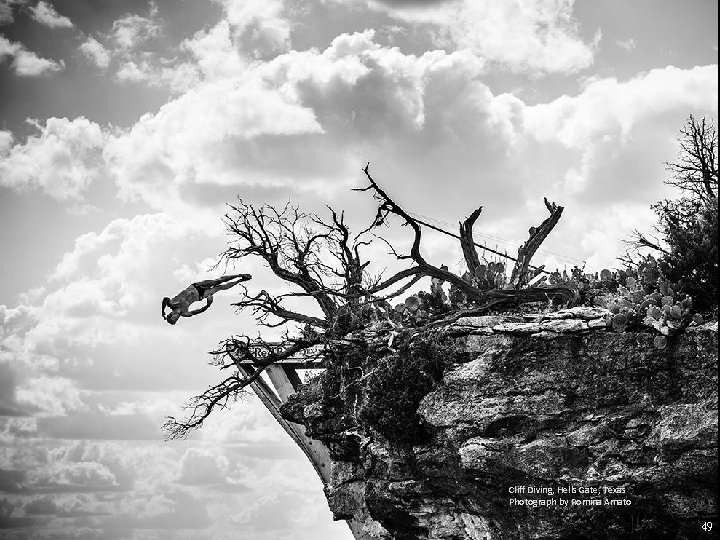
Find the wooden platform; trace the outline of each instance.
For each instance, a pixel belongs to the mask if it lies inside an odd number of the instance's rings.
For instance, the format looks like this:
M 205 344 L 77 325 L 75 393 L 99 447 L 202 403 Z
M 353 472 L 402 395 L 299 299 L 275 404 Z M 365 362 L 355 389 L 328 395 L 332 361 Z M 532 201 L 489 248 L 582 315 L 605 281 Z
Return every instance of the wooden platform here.
M 318 345 L 307 349 L 288 358 L 279 360 L 273 363 L 297 369 L 315 369 L 319 368 L 322 361 L 322 353 L 325 347 Z M 271 343 L 273 342 L 262 345 L 250 345 L 249 349 L 256 358 L 263 359 L 269 355 L 268 346 L 270 347 L 270 351 L 275 351 L 282 352 L 286 346 L 282 343 Z M 241 364 L 252 365 L 253 361 L 250 359 L 244 358 L 237 361 Z

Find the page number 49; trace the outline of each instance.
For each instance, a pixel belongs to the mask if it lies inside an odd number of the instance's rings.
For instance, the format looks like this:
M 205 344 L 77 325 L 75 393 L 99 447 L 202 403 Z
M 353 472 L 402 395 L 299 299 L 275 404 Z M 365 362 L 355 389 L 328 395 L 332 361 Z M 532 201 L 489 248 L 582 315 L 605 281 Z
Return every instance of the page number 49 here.
M 707 532 L 711 531 L 713 527 L 713 523 L 711 522 L 704 522 L 701 528 L 703 529 L 703 531 Z

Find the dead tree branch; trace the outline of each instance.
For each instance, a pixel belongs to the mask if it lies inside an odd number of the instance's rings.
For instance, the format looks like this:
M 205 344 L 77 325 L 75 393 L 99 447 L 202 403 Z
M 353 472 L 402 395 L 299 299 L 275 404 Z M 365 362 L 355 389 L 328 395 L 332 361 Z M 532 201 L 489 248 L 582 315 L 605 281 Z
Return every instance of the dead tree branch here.
M 480 206 L 463 222 L 459 223 L 460 240 L 461 246 L 468 271 L 473 276 L 477 274 L 477 270 L 480 265 L 480 261 L 476 250 L 473 235 L 473 227 L 475 222 L 481 214 L 484 207 Z
M 529 238 L 518 250 L 518 254 L 517 261 L 514 267 L 511 275 L 510 284 L 512 288 L 519 289 L 527 284 L 529 274 L 528 270 L 533 256 L 558 222 L 562 214 L 564 208 L 554 203 L 549 202 L 545 197 L 544 202 L 546 207 L 550 214 L 538 227 L 531 227 L 529 231 Z
M 227 408 L 229 402 L 236 400 L 249 385 L 256 381 L 267 367 L 281 360 L 288 358 L 311 347 L 324 343 L 323 338 L 293 340 L 282 352 L 276 352 L 271 347 L 266 347 L 267 356 L 260 358 L 251 351 L 251 344 L 262 346 L 262 341 L 251 342 L 250 338 L 244 337 L 238 338 L 234 337 L 223 342 L 218 350 L 212 353 L 215 357 L 215 363 L 223 369 L 229 367 L 228 361 L 238 368 L 237 372 L 216 385 L 210 387 L 200 395 L 193 398 L 187 406 L 190 413 L 185 419 L 177 419 L 173 417 L 167 417 L 162 429 L 166 432 L 166 439 L 181 439 L 186 437 L 189 432 L 200 427 L 214 410 Z M 250 374 L 241 368 L 241 360 L 250 360 L 254 369 Z
M 704 118 L 698 122 L 691 114 L 686 124 L 680 131 L 678 142 L 680 146 L 680 153 L 676 162 L 672 163 L 666 162 L 666 168 L 674 176 L 665 183 L 693 193 L 702 199 L 716 199 L 718 186 L 717 133 L 714 124 Z
M 387 281 L 391 281 L 399 274 L 405 276 L 419 274 L 439 279 L 453 284 L 470 298 L 479 300 L 482 296 L 482 292 L 451 272 L 434 266 L 425 260 L 421 252 L 421 242 L 422 234 L 420 224 L 400 207 L 377 183 L 369 173 L 369 162 L 363 170 L 370 184 L 364 188 L 359 188 L 354 191 L 372 191 L 374 197 L 380 202 L 373 225 L 378 226 L 386 222 L 390 214 L 396 215 L 404 221 L 404 225 L 409 226 L 413 231 L 413 241 L 409 255 L 404 257 L 412 260 L 416 267 L 400 272 Z

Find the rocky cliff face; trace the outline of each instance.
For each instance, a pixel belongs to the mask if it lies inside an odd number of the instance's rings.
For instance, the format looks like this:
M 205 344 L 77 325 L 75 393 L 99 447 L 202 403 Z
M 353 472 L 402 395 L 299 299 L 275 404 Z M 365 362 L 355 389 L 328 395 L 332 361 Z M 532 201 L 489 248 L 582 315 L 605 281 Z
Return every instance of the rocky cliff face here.
M 516 539 L 716 538 L 716 530 L 705 532 L 700 527 L 709 520 L 717 527 L 717 323 L 696 327 L 669 338 L 644 332 L 613 332 L 606 313 L 599 309 L 576 308 L 551 314 L 508 317 L 467 317 L 433 328 L 402 330 L 379 326 L 349 337 L 323 374 L 303 388 L 283 409 L 284 417 L 305 425 L 310 436 L 324 441 L 333 459 L 332 481 L 325 491 L 335 518 L 362 522 L 366 539 L 491 540 Z

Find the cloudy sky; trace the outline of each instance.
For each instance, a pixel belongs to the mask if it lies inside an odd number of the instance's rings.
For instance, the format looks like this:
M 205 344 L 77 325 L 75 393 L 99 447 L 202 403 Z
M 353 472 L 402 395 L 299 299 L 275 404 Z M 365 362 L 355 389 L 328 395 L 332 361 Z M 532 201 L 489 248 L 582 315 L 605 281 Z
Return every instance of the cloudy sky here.
M 0 535 L 4 538 L 138 538 L 338 540 L 351 538 L 343 523 L 333 523 L 314 472 L 258 403 L 249 398 L 211 420 L 187 441 L 163 443 L 159 425 L 192 395 L 219 379 L 206 354 L 221 338 L 240 332 L 257 333 L 250 318 L 233 313 L 228 292 L 205 314 L 170 327 L 159 318 L 160 299 L 214 273 L 208 269 L 226 243 L 221 219 L 225 204 L 239 195 L 249 203 L 295 203 L 320 213 L 326 204 L 348 209 L 351 223 L 365 223 L 373 211 L 366 195 L 348 190 L 362 184 L 361 167 L 369 161 L 375 177 L 409 210 L 451 227 L 481 203 L 486 208 L 476 227 L 477 238 L 509 253 L 544 216 L 543 195 L 567 207 L 541 258 L 557 267 L 583 261 L 592 271 L 613 265 L 630 230 L 651 225 L 650 204 L 666 195 L 663 162 L 675 158 L 674 136 L 689 114 L 717 118 L 717 3 L 713 0 L 535 0 L 317 0 L 131 0 L 0 0 L 0 474 Z M 460 250 L 440 237 L 427 237 L 427 257 L 460 271 Z M 246 262 L 237 270 L 254 273 L 253 287 L 275 285 L 256 263 Z

